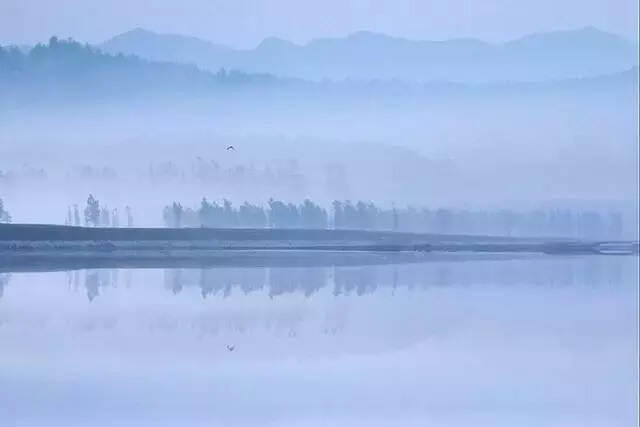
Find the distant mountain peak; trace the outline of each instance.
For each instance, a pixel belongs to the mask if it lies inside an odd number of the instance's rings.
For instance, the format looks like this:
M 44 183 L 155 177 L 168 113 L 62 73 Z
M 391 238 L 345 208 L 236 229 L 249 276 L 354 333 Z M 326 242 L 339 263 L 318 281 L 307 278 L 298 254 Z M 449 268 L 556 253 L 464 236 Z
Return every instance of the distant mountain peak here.
M 118 53 L 131 54 L 153 60 L 189 63 L 197 63 L 198 55 L 214 55 L 231 51 L 231 48 L 194 37 L 168 33 L 159 33 L 139 27 L 130 30 L 115 36 L 99 45 L 100 50 L 113 54 Z
M 299 46 L 287 40 L 275 36 L 271 36 L 264 39 L 256 48 L 256 50 L 261 49 L 281 49 L 294 48 Z
M 137 27 L 132 29 L 116 35 L 107 41 L 126 38 L 135 37 L 155 36 L 160 35 L 149 30 L 145 29 L 141 27 Z
M 576 29 L 572 29 L 556 31 L 532 33 L 506 43 L 504 45 L 514 45 L 535 42 L 567 42 L 590 43 L 616 43 L 631 44 L 632 42 L 616 34 L 601 30 L 593 26 L 587 26 Z
M 131 30 L 124 33 L 136 33 L 151 34 L 155 34 L 154 32 L 141 27 L 136 27 Z

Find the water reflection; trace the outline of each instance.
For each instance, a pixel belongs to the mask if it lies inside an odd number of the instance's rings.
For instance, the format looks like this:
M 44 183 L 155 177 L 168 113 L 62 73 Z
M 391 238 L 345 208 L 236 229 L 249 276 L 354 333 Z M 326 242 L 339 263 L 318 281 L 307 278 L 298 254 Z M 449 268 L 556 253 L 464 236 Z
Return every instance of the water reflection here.
M 418 264 L 400 264 L 356 266 L 310 267 L 259 267 L 173 268 L 163 270 L 164 286 L 174 294 L 179 294 L 185 288 L 199 287 L 202 299 L 212 296 L 228 297 L 234 292 L 245 294 L 266 290 L 270 297 L 299 292 L 308 298 L 323 288 L 331 287 L 333 296 L 346 295 L 363 295 L 373 293 L 379 288 L 391 288 L 392 294 L 397 288 L 424 289 L 435 286 L 464 286 L 490 284 L 496 286 L 528 285 L 539 286 L 598 286 L 619 284 L 637 271 L 637 259 L 624 257 L 575 257 L 569 258 L 536 257 L 509 261 L 461 262 L 433 262 Z M 68 288 L 76 290 L 83 282 L 89 302 L 99 297 L 101 288 L 116 288 L 123 276 L 126 288 L 130 288 L 136 270 L 126 269 L 88 269 L 66 271 Z M 0 273 L 0 298 L 11 277 L 11 273 Z
M 637 379 L 638 259 L 629 257 L 540 257 L 503 261 L 439 262 L 361 266 L 185 268 L 177 269 L 94 269 L 63 272 L 0 274 L 0 388 L 0 419 L 11 425 L 85 425 L 90 418 L 95 425 L 365 425 L 564 425 L 629 425 L 634 422 Z
M 9 283 L 10 275 L 9 273 L 0 273 L 0 299 L 3 295 L 4 291 L 4 287 Z
M 270 297 L 299 292 L 308 297 L 326 287 L 332 288 L 333 295 L 363 295 L 375 292 L 379 287 L 390 288 L 423 289 L 434 286 L 463 286 L 488 284 L 501 286 L 518 285 L 551 286 L 597 286 L 619 284 L 623 279 L 624 274 L 633 274 L 633 263 L 624 258 L 577 258 L 559 260 L 549 259 L 521 260 L 504 263 L 498 262 L 476 263 L 435 263 L 396 265 L 340 267 L 280 268 L 223 268 L 201 269 L 164 269 L 164 286 L 176 294 L 186 287 L 199 287 L 203 298 L 214 296 L 228 297 L 234 289 L 245 294 L 266 289 Z

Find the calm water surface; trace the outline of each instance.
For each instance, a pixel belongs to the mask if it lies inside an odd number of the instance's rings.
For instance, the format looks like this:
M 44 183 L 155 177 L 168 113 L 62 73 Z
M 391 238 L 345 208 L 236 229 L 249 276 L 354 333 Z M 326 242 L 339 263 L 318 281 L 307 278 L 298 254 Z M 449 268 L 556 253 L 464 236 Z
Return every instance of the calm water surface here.
M 413 264 L 345 267 L 110 270 L 0 274 L 0 418 L 2 426 L 214 426 L 218 425 L 351 426 L 429 425 L 446 426 L 631 426 L 637 424 L 638 358 L 638 258 L 629 257 L 539 257 L 512 260 L 436 261 Z

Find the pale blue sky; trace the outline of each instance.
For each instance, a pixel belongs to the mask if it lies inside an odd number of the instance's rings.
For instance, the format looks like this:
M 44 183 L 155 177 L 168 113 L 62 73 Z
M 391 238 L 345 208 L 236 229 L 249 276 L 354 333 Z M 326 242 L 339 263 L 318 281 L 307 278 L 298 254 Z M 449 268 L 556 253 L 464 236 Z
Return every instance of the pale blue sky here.
M 312 1 L 290 0 L 178 0 L 1 0 L 0 5 L 0 44 L 13 43 L 33 43 L 45 40 L 52 34 L 89 42 L 98 42 L 135 27 L 143 27 L 154 31 L 186 34 L 238 47 L 252 47 L 268 36 L 277 36 L 301 43 L 313 38 L 341 36 L 359 30 L 368 30 L 415 39 L 437 39 L 463 37 L 473 37 L 493 41 L 512 39 L 531 32 L 570 29 L 591 25 L 637 40 L 638 0 L 360 0 L 330 0 Z

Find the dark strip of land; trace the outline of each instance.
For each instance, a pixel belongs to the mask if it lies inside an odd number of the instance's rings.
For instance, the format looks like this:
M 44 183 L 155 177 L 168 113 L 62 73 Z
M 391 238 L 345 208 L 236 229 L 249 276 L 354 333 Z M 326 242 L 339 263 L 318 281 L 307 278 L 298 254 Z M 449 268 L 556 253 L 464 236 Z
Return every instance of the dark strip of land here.
M 638 242 L 600 242 L 558 238 L 523 238 L 488 236 L 430 234 L 353 230 L 263 229 L 164 228 L 100 228 L 20 224 L 1 224 L 0 229 L 0 265 L 43 262 L 48 259 L 80 258 L 86 262 L 90 259 L 99 260 L 148 260 L 152 262 L 166 261 L 170 259 L 202 259 L 218 256 L 222 253 L 260 252 L 289 253 L 289 258 L 295 257 L 294 252 L 312 254 L 317 257 L 321 253 L 401 253 L 441 253 L 462 252 L 485 253 L 537 253 L 548 254 L 621 255 L 638 254 Z
M 12 240 L 17 241 L 178 241 L 317 241 L 369 241 L 381 243 L 386 242 L 424 242 L 434 240 L 461 241 L 485 241 L 502 242 L 527 240 L 508 237 L 430 234 L 401 232 L 353 230 L 297 229 L 204 228 L 128 228 L 67 226 L 43 224 L 0 224 L 0 241 Z

